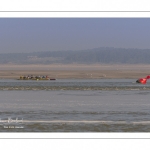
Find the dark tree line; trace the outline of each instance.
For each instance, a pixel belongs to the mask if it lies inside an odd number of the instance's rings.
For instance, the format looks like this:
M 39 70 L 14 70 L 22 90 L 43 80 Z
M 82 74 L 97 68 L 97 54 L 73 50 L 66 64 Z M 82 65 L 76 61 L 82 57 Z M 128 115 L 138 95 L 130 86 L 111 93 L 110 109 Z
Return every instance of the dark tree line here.
M 87 50 L 69 51 L 52 51 L 42 52 L 22 53 L 14 53 L 4 54 L 0 54 L 0 63 L 2 64 L 11 63 L 24 64 L 39 63 L 43 64 L 60 63 L 83 63 L 87 64 L 94 63 L 103 63 L 105 64 L 110 63 L 133 64 L 138 64 L 136 63 L 143 64 L 149 64 L 150 62 L 150 49 L 129 49 L 121 48 L 105 47 L 101 47 L 99 48 L 91 49 Z

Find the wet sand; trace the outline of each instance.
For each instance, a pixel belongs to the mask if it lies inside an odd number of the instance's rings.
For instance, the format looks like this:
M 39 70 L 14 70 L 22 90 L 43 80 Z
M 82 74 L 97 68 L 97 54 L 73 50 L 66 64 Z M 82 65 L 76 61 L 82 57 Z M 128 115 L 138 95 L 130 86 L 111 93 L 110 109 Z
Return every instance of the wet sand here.
M 64 65 L 60 64 L 46 65 L 16 65 L 9 64 L 5 65 L 0 65 L 0 78 L 3 79 L 7 78 L 10 79 L 17 79 L 22 75 L 47 75 L 51 77 L 51 78 L 62 79 L 88 79 L 111 78 L 118 79 L 122 78 L 127 79 L 137 78 L 144 77 L 150 74 L 150 65 L 120 65 L 116 64 L 110 65 L 104 65 L 96 64 L 88 65 L 82 64 Z

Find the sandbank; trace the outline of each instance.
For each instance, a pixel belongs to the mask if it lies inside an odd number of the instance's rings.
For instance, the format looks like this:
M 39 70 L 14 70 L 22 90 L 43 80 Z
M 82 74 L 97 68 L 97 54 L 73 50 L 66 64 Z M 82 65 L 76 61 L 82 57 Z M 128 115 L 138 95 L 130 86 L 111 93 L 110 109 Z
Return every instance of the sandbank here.
M 145 65 L 141 64 L 135 65 L 112 64 L 108 65 L 109 64 L 101 64 L 103 65 L 97 64 L 88 64 L 90 65 L 84 64 L 61 64 L 41 65 L 42 64 L 34 65 L 23 65 L 7 64 L 3 64 L 5 65 L 0 64 L 0 79 L 17 79 L 22 75 L 47 75 L 51 77 L 51 78 L 62 79 L 100 79 L 104 78 L 115 79 L 131 79 L 135 79 L 149 75 L 150 75 L 150 65 Z

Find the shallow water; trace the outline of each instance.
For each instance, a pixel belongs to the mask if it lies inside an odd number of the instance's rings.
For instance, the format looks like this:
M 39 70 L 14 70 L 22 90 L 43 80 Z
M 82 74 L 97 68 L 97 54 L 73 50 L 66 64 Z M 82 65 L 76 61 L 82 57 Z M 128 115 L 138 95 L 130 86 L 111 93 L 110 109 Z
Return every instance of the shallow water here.
M 150 84 L 149 83 L 145 85 L 138 84 L 137 85 L 133 79 L 115 79 L 103 80 L 94 79 L 92 80 L 72 80 L 42 81 L 27 81 L 5 80 L 0 80 L 0 119 L 0 131 L 3 132 L 149 132 L 150 130 L 150 90 L 149 92 Z M 22 89 L 26 87 L 31 89 Z M 7 90 L 3 88 L 7 88 Z
M 145 85 L 135 83 L 136 79 L 75 79 L 69 80 L 65 79 L 61 80 L 61 79 L 54 81 L 45 81 L 19 80 L 8 80 L 4 79 L 6 80 L 0 80 L 0 90 L 150 90 L 150 82 L 149 82 Z

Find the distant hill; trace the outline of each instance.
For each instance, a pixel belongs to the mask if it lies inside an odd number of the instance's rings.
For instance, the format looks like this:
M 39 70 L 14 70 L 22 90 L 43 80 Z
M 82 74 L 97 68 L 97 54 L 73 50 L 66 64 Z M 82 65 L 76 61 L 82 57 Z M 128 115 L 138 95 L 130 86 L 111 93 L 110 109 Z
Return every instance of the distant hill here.
M 150 49 L 129 49 L 121 48 L 103 47 L 99 47 L 101 48 L 96 48 L 92 49 L 76 51 L 50 51 L 42 52 L 22 53 L 16 53 L 0 54 L 0 64 L 6 64 L 10 63 L 15 64 L 44 64 L 61 63 L 65 64 L 72 63 L 77 63 L 90 64 L 94 63 L 109 64 L 148 64 L 150 63 Z

